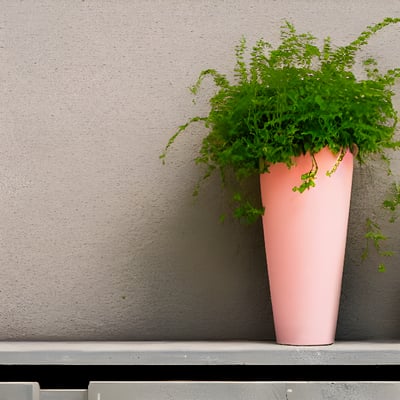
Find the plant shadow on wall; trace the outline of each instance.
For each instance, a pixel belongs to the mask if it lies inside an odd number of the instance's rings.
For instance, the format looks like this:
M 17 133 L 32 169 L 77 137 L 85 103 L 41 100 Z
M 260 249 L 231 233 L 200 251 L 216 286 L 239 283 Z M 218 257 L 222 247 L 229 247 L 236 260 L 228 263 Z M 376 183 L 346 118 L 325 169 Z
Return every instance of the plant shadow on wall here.
M 376 205 L 382 203 L 392 182 L 393 177 L 387 175 L 378 159 L 375 164 L 371 162 L 367 165 L 355 166 L 353 183 L 352 200 L 349 222 L 348 236 L 342 292 L 337 332 L 338 340 L 398 340 L 400 333 L 400 321 L 398 317 L 398 312 L 400 305 L 399 291 L 400 283 L 400 271 L 398 267 L 398 255 L 383 258 L 378 254 L 370 242 L 368 258 L 363 261 L 362 256 L 368 242 L 365 236 L 366 227 L 364 222 L 372 216 L 374 220 L 387 221 L 391 213 Z M 391 224 L 389 223 L 384 226 L 384 234 L 389 238 L 380 244 L 382 250 L 400 248 L 399 227 L 398 223 Z M 393 171 L 399 171 L 399 154 L 395 154 L 392 161 Z M 386 274 L 378 271 L 377 267 L 384 261 L 387 270 Z M 372 186 L 369 182 L 377 182 Z
M 265 264 L 262 244 L 257 236 L 259 226 L 244 231 L 228 223 L 210 228 L 212 224 L 210 217 L 205 217 L 210 208 L 202 200 L 197 204 L 198 211 L 194 215 L 175 219 L 171 228 L 180 231 L 179 252 L 168 258 L 175 261 L 169 267 L 173 272 L 175 288 L 175 300 L 170 311 L 179 318 L 179 332 L 175 332 L 174 339 L 189 338 L 193 340 L 258 340 L 273 339 L 271 304 L 265 300 L 268 288 L 265 280 L 266 276 L 264 269 L 259 267 Z
M 233 83 L 223 74 L 214 69 L 203 70 L 191 90 L 196 96 L 205 78 L 212 78 L 218 90 L 209 98 L 210 110 L 207 116 L 195 116 L 182 125 L 170 139 L 164 152 L 160 157 L 164 160 L 169 149 L 180 135 L 194 123 L 203 122 L 207 130 L 195 162 L 205 167 L 205 172 L 195 189 L 197 195 L 203 181 L 217 171 L 225 188 L 232 191 L 233 215 L 240 220 L 251 223 L 262 217 L 275 327 L 279 344 L 332 344 L 336 321 L 347 228 L 354 159 L 363 165 L 378 157 L 390 172 L 390 152 L 399 148 L 400 144 L 396 139 L 397 113 L 393 103 L 394 85 L 400 74 L 400 67 L 381 72 L 375 57 L 358 60 L 359 51 L 368 44 L 370 38 L 384 28 L 400 23 L 400 18 L 386 18 L 382 21 L 368 27 L 348 45 L 336 47 L 328 36 L 319 47 L 312 33 L 298 33 L 291 23 L 285 22 L 281 28 L 281 43 L 275 48 L 262 38 L 250 49 L 249 60 L 244 37 L 236 48 L 236 60 Z M 369 218 L 366 236 L 381 255 L 390 255 L 380 245 L 385 238 L 377 221 Z M 256 176 L 260 178 L 261 201 L 255 202 L 247 195 L 246 182 Z M 390 220 L 394 223 L 398 202 L 399 186 L 394 182 L 393 195 L 383 204 L 392 214 Z M 318 288 L 312 292 L 304 283 L 312 278 L 319 280 L 310 285 Z M 321 337 L 316 337 L 310 332 L 327 330 Z M 329 304 L 329 311 L 320 306 L 325 299 Z M 363 67 L 362 72 L 356 72 L 360 60 Z M 322 321 L 324 328 L 315 321 Z M 284 285 L 275 289 L 275 284 Z

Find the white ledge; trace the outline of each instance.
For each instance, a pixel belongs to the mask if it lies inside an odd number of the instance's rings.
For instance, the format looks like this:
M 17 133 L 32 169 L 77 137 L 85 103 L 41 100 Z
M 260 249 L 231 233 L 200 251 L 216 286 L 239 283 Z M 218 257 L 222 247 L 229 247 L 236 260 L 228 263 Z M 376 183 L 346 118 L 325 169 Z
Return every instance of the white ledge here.
M 400 342 L 340 342 L 327 346 L 284 346 L 269 342 L 245 342 L 207 341 L 191 342 L 187 341 L 173 342 L 108 342 L 0 342 L 0 365 L 391 365 L 400 364 Z

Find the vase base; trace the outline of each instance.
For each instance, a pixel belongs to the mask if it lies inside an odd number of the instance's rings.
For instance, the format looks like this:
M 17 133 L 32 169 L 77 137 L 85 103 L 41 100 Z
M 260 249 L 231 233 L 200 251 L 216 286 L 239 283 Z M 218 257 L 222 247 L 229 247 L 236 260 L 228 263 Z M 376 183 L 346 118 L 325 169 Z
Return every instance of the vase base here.
M 325 346 L 329 346 L 334 344 L 334 341 L 330 342 L 314 343 L 289 343 L 276 341 L 277 344 L 280 345 L 284 346 L 301 347 L 310 347 Z

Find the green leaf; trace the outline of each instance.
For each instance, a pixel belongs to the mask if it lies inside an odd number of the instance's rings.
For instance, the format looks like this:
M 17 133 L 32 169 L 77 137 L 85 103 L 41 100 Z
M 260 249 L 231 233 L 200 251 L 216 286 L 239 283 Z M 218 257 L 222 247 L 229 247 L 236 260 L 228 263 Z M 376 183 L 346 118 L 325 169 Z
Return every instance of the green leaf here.
M 378 270 L 380 272 L 385 272 L 386 270 L 386 269 L 385 265 L 381 263 L 380 265 L 379 263 Z

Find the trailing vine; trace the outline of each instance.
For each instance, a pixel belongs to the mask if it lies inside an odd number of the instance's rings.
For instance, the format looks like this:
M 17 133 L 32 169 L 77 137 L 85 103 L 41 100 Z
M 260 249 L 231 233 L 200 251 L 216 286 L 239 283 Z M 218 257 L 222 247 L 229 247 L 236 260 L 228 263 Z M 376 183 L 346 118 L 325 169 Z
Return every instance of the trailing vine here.
M 378 256 L 384 258 L 395 255 L 393 251 L 385 249 L 384 244 L 389 238 L 388 236 L 384 234 L 379 223 L 375 219 L 367 218 L 366 221 L 366 231 L 365 237 L 366 241 L 366 245 L 362 254 L 362 259 L 364 260 L 369 256 L 371 246 L 374 248 Z M 396 183 L 393 183 L 389 195 L 382 203 L 382 208 L 389 213 L 388 219 L 389 223 L 395 223 L 399 216 L 398 212 L 398 208 L 400 205 L 400 184 Z M 385 263 L 381 262 L 378 266 L 379 272 L 384 272 L 386 269 Z

